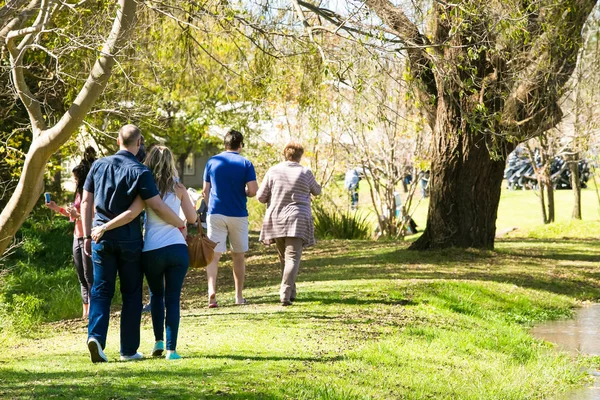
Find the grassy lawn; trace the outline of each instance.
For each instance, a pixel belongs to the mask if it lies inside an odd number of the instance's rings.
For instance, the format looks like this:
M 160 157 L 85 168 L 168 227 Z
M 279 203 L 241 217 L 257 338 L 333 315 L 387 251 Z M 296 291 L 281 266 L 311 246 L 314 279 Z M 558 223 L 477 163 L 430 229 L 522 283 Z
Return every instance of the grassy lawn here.
M 564 225 L 570 223 L 573 204 L 573 195 L 571 190 L 555 190 L 555 212 L 557 224 L 552 225 L 547 229 L 539 229 L 542 222 L 540 201 L 536 191 L 509 190 L 503 187 L 496 225 L 498 232 L 517 228 L 516 236 L 527 236 L 530 231 L 535 231 L 531 234 L 544 234 L 548 237 L 559 236 L 564 229 Z M 600 217 L 600 207 L 594 186 L 590 182 L 590 187 L 582 190 L 582 217 L 584 221 L 598 221 Z M 412 206 L 414 210 L 412 216 L 421 231 L 426 227 L 429 198 L 422 199 L 419 190 L 414 197 Z M 376 223 L 367 184 L 360 186 L 359 203 L 360 209 L 371 214 L 372 224 Z M 586 237 L 600 237 L 600 231 L 587 232 Z M 405 194 L 400 190 L 403 201 Z M 341 198 L 338 204 L 344 204 Z
M 498 231 L 516 228 L 522 232 L 532 230 L 539 231 L 539 226 L 542 222 L 540 201 L 536 191 L 510 190 L 503 188 L 496 226 Z M 556 190 L 555 195 L 555 204 L 556 222 L 560 223 L 559 232 L 562 228 L 561 224 L 568 223 L 571 219 L 573 203 L 573 195 L 571 190 Z M 598 221 L 600 217 L 599 203 L 594 188 L 582 189 L 582 217 L 584 221 Z M 428 199 L 424 199 L 419 204 L 415 212 L 415 220 L 423 229 L 426 223 L 428 203 Z M 600 236 L 597 230 L 593 235 Z M 521 237 L 524 234 L 516 234 Z
M 532 339 L 528 328 L 538 321 L 568 317 L 579 301 L 600 299 L 600 239 L 596 202 L 584 200 L 584 222 L 572 223 L 563 220 L 553 228 L 535 226 L 538 218 L 537 198 L 530 192 L 504 193 L 498 226 L 520 226 L 519 230 L 498 241 L 496 251 L 454 250 L 423 252 L 406 251 L 407 243 L 359 241 L 322 241 L 304 255 L 299 278 L 297 303 L 284 309 L 277 304 L 280 275 L 274 250 L 257 243 L 254 235 L 248 260 L 246 296 L 251 305 L 234 307 L 230 260 L 225 260 L 219 274 L 219 309 L 206 309 L 206 278 L 203 270 L 191 270 L 185 283 L 178 351 L 185 358 L 176 362 L 149 358 L 135 363 L 119 363 L 118 306 L 110 327 L 107 351 L 111 363 L 93 366 L 86 351 L 86 321 L 71 319 L 49 323 L 25 335 L 0 337 L 0 398 L 21 398 L 152 399 L 156 398 L 309 399 L 543 399 L 582 383 L 587 378 L 580 368 L 591 360 L 574 360 L 556 352 L 550 344 Z M 154 343 L 149 315 L 144 315 L 141 352 L 149 354 Z M 566 210 L 559 212 L 570 216 L 570 203 L 565 195 Z M 525 196 L 533 196 L 533 205 L 525 205 Z

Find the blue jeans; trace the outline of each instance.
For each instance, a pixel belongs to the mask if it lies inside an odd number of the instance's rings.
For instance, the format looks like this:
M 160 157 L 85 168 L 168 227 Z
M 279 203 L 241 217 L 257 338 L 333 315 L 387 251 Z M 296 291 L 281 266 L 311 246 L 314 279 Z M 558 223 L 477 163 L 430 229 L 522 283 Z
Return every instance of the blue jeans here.
M 142 283 L 143 277 L 141 268 L 142 240 L 126 241 L 101 240 L 97 243 L 92 242 L 92 258 L 94 273 L 94 284 L 91 291 L 88 333 L 88 337 L 97 339 L 103 348 L 106 346 L 106 339 L 109 323 L 111 302 L 114 295 L 117 273 L 120 279 L 120 289 L 122 296 L 122 305 L 120 331 L 121 347 L 120 351 L 121 355 L 130 356 L 136 353 L 140 343 L 140 330 L 142 303 Z
M 176 244 L 142 253 L 142 263 L 150 291 L 151 312 L 155 341 L 164 340 L 165 312 L 166 306 L 166 349 L 174 351 L 176 347 L 180 317 L 180 302 L 182 286 L 188 269 L 189 259 L 187 246 L 183 244 Z

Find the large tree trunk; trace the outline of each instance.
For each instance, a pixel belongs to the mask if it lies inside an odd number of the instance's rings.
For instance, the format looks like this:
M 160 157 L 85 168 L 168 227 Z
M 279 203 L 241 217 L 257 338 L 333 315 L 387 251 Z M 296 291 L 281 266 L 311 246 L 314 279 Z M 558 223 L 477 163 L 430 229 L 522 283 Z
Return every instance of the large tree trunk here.
M 101 53 L 93 67 L 89 77 L 68 111 L 63 116 L 53 127 L 47 129 L 40 105 L 34 98 L 26 84 L 23 74 L 22 55 L 13 41 L 26 33 L 37 32 L 43 30 L 43 24 L 50 12 L 50 8 L 40 10 L 40 16 L 29 30 L 12 31 L 7 34 L 7 46 L 11 55 L 13 81 L 18 95 L 29 113 L 32 126 L 33 140 L 26 157 L 23 169 L 16 189 L 0 216 L 0 255 L 4 253 L 14 236 L 34 207 L 43 191 L 43 179 L 45 166 L 50 156 L 60 148 L 71 136 L 79 126 L 108 82 L 118 49 L 122 46 L 127 35 L 131 29 L 135 20 L 136 0 L 119 0 L 115 18 L 111 32 L 103 46 Z
M 471 132 L 469 127 L 461 126 L 464 122 L 454 100 L 445 98 L 439 103 L 435 129 L 430 182 L 430 199 L 426 229 L 421 236 L 410 248 L 418 250 L 434 248 L 459 247 L 493 248 L 495 235 L 497 213 L 505 164 L 505 156 L 500 159 L 492 159 L 486 144 L 487 138 L 480 134 Z M 504 155 L 508 154 L 510 145 L 506 144 Z
M 500 3 L 470 2 L 468 11 L 448 2 L 433 2 L 429 34 L 424 35 L 402 7 L 389 0 L 365 0 L 365 2 L 405 44 L 411 73 L 434 135 L 430 188 L 431 196 L 427 226 L 422 236 L 410 248 L 424 249 L 454 246 L 492 248 L 494 243 L 495 227 L 505 157 L 514 144 L 538 135 L 555 126 L 563 116 L 558 103 L 564 92 L 564 86 L 575 67 L 584 23 L 596 4 L 596 0 Z M 526 16 L 529 23 L 514 30 L 526 33 L 528 39 L 523 41 L 502 26 L 489 11 L 497 5 Z M 494 149 L 493 158 L 488 149 Z M 440 45 L 428 47 L 431 43 Z

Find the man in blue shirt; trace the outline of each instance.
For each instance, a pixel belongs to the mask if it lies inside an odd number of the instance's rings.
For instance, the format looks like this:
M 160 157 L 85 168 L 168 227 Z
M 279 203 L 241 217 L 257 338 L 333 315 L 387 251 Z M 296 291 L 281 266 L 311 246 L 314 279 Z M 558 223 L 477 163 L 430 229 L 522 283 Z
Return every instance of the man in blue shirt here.
M 236 293 L 235 298 L 236 305 L 247 303 L 242 294 L 245 274 L 245 253 L 248 249 L 248 212 L 246 207 L 247 197 L 254 197 L 258 189 L 254 167 L 250 161 L 239 154 L 243 148 L 243 136 L 239 131 L 231 130 L 224 137 L 225 151 L 209 159 L 205 168 L 203 194 L 205 199 L 208 203 L 207 234 L 210 239 L 217 243 L 213 260 L 207 267 L 209 308 L 217 307 L 216 296 L 216 282 L 218 267 L 218 262 L 222 253 L 226 251 L 226 240 L 229 239 L 232 255 L 234 280 Z
M 137 352 L 140 341 L 140 329 L 142 302 L 142 270 L 140 262 L 143 242 L 140 221 L 136 218 L 128 224 L 104 233 L 101 240 L 97 243 L 91 241 L 92 220 L 92 209 L 95 204 L 95 214 L 93 226 L 101 226 L 128 209 L 138 195 L 166 222 L 183 229 L 185 224 L 161 199 L 151 171 L 136 159 L 141 143 L 141 131 L 134 125 L 127 125 L 121 128 L 117 141 L 121 149 L 114 155 L 98 160 L 93 164 L 85 182 L 81 207 L 83 220 L 84 246 L 86 254 L 91 253 L 95 280 L 91 291 L 88 333 L 88 347 L 93 363 L 108 361 L 103 351 L 105 347 L 110 315 L 110 305 L 114 294 L 117 273 L 119 274 L 122 299 L 121 324 L 121 360 L 125 361 L 141 359 L 142 355 Z

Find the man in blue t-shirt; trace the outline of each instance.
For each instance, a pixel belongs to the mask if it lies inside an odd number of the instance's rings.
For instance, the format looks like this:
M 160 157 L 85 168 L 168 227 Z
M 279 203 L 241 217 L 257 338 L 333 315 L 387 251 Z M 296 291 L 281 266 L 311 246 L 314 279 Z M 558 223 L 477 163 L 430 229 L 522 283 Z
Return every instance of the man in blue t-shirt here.
M 119 275 L 122 304 L 120 332 L 121 342 L 121 361 L 139 360 L 143 356 L 137 352 L 140 342 L 140 327 L 142 304 L 142 270 L 140 262 L 143 241 L 139 218 L 135 218 L 127 224 L 112 230 L 104 232 L 99 242 L 91 242 L 92 218 L 92 209 L 95 209 L 93 227 L 102 226 L 129 208 L 138 194 L 145 202 L 146 206 L 151 208 L 166 222 L 183 229 L 186 224 L 161 199 L 151 171 L 135 158 L 141 146 L 141 131 L 134 125 L 125 125 L 120 129 L 117 141 L 120 149 L 115 155 L 103 158 L 94 162 L 85 182 L 81 205 L 84 240 L 84 251 L 93 258 L 94 282 L 91 292 L 87 343 L 92 362 L 96 363 L 109 361 L 104 353 L 110 316 L 110 305 L 114 294 L 117 274 Z
M 207 229 L 207 234 L 210 239 L 217 243 L 213 260 L 207 267 L 209 308 L 217 307 L 216 294 L 216 282 L 219 260 L 222 253 L 226 251 L 226 240 L 229 239 L 232 254 L 233 270 L 236 291 L 235 304 L 247 304 L 242 294 L 245 274 L 245 253 L 248 249 L 248 212 L 246 207 L 247 197 L 254 197 L 258 189 L 255 170 L 251 162 L 239 154 L 244 147 L 243 136 L 240 132 L 231 129 L 224 137 L 225 151 L 209 159 L 205 168 L 203 194 L 208 204 Z

